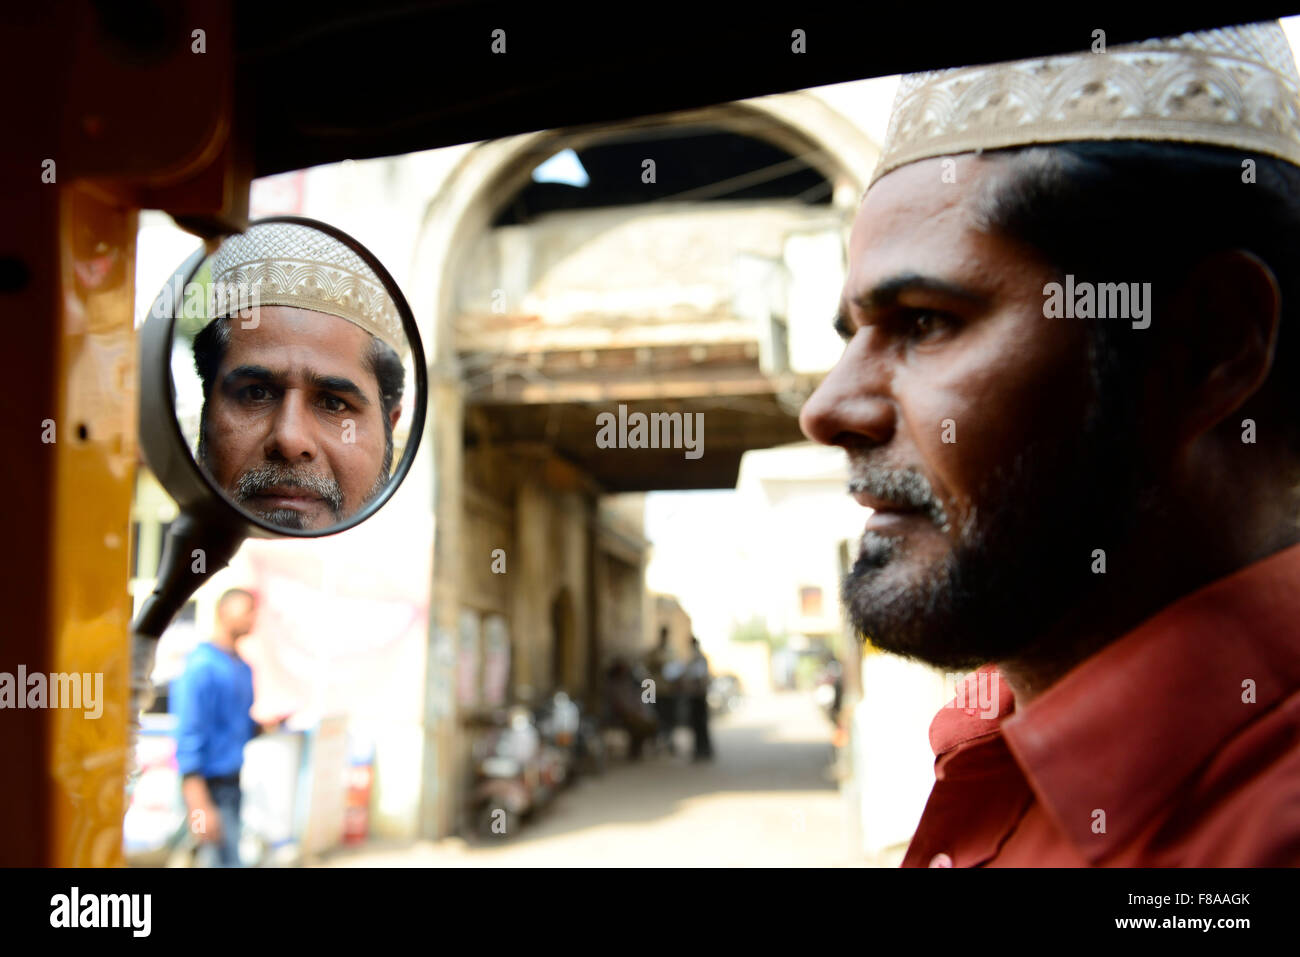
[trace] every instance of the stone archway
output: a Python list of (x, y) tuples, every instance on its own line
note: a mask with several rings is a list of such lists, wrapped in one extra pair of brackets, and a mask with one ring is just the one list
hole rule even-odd
[[(431, 477), (435, 519), (433, 578), (429, 626), (430, 671), (425, 680), (431, 700), (439, 696), (438, 651), (447, 636), (455, 634), (462, 595), (463, 438), (465, 427), (465, 399), (454, 329), (456, 283), (479, 236), (489, 229), (500, 204), (528, 181), (534, 168), (564, 147), (576, 149), (622, 131), (680, 123), (702, 124), (761, 138), (805, 160), (832, 184), (832, 204), (849, 222), (879, 155), (879, 147), (857, 127), (812, 93), (800, 92), (609, 124), (530, 133), (470, 146), (427, 205), (416, 245), (415, 275), (421, 275), (420, 264), (428, 264), (425, 281), (411, 284), (408, 298), (425, 344), (429, 368), (429, 411), (417, 474)], [(423, 750), (424, 835), (434, 837), (449, 833), (454, 810), (448, 791), (437, 782), (456, 779), (454, 755), (455, 714), (440, 714), (426, 730)], [(552, 665), (557, 685), (582, 670), (572, 597), (564, 611), (563, 596), (557, 596), (555, 635), (572, 634), (572, 640), (558, 641)], [(528, 653), (519, 647), (520, 665)]]
[(834, 205), (851, 210), (856, 207), (879, 155), (879, 146), (852, 123), (812, 93), (797, 92), (610, 124), (535, 132), (479, 144), (468, 151), (428, 204), (417, 242), (416, 262), (435, 264), (430, 282), (413, 287), (411, 301), (435, 373), (452, 374), (455, 366), (453, 298), (456, 278), (478, 234), (487, 229), (500, 203), (528, 180), (534, 167), (564, 147), (578, 148), (617, 132), (680, 123), (703, 123), (767, 140), (797, 156), (804, 156), (834, 187)]

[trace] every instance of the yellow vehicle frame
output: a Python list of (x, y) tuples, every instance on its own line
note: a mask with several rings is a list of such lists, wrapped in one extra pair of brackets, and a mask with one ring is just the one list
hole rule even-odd
[[(11, 866), (109, 866), (122, 864), (122, 823), (127, 754), (130, 598), (128, 591), (129, 514), (136, 467), (136, 345), (133, 325), (136, 228), (139, 208), (162, 208), (199, 233), (223, 231), (246, 222), (249, 179), (233, 150), (229, 11), (220, 3), (189, 2), (172, 11), (202, 31), (189, 46), (124, 67), (121, 50), (108, 50), (102, 25), (68, 18), (66, 8), (27, 14), (5, 31), (10, 141), (3, 149), (4, 215), (0, 217), (0, 294), (5, 304), (7, 382), (0, 392), (0, 442), (6, 491), (5, 526), (13, 530), (0, 589), (6, 614), (0, 672), (103, 673), (104, 708), (97, 719), (78, 709), (12, 707), (0, 712), (0, 764), (8, 784), (0, 790), (0, 864)], [(35, 72), (25, 51), (61, 51), (60, 61)]]

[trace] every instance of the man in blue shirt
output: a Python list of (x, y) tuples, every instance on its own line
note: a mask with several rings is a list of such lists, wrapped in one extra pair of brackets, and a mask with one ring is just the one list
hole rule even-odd
[(219, 597), (216, 614), (217, 628), (211, 641), (199, 645), (189, 656), (183, 674), (172, 685), (170, 707), (177, 718), (177, 761), (191, 829), (199, 842), (199, 863), (204, 866), (239, 867), (238, 847), (240, 830), (240, 775), (245, 744), (264, 729), (249, 715), (253, 700), (252, 670), (236, 651), (235, 641), (252, 631), (256, 617), (256, 600), (252, 592), (232, 588)]

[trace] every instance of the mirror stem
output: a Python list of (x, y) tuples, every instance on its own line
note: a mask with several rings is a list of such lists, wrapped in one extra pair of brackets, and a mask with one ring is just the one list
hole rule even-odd
[(194, 592), (216, 572), (227, 566), (246, 536), (243, 528), (233, 529), (225, 522), (205, 522), (202, 517), (183, 512), (170, 526), (163, 547), (155, 588), (143, 606), (132, 628), (134, 635), (157, 640)]
[(128, 784), (135, 776), (135, 747), (140, 725), (140, 713), (153, 703), (152, 673), (159, 639), (175, 616), (197, 589), (216, 572), (227, 566), (245, 537), (244, 528), (231, 528), (231, 523), (207, 522), (200, 517), (184, 512), (170, 526), (164, 544), (155, 587), (132, 627), (132, 666), (129, 711)]

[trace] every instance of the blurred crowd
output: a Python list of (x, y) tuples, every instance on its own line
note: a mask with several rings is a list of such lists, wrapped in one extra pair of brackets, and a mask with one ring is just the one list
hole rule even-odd
[(623, 729), (627, 733), (629, 758), (639, 760), (648, 744), (659, 753), (676, 754), (675, 732), (678, 727), (689, 727), (693, 737), (692, 760), (697, 761), (713, 760), (714, 752), (709, 732), (710, 710), (730, 710), (738, 699), (738, 684), (732, 676), (714, 677), (697, 638), (692, 635), (690, 654), (684, 658), (675, 655), (670, 645), (668, 628), (661, 628), (658, 642), (642, 659), (635, 661), (616, 659), (607, 670), (605, 686), (606, 726)]

